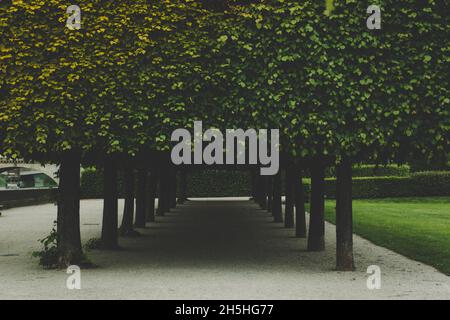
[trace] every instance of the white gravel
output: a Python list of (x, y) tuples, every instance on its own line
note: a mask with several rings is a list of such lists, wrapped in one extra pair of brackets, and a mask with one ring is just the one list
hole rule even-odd
[[(306, 240), (293, 237), (293, 230), (284, 229), (282, 224), (272, 223), (269, 214), (259, 209), (250, 201), (217, 199), (213, 201), (190, 201), (141, 231), (143, 235), (138, 238), (120, 238), (121, 251), (89, 251), (88, 256), (100, 268), (81, 271), (82, 290), (67, 290), (66, 284), (67, 275), (64, 270), (56, 271), (41, 270), (35, 259), (30, 258), (32, 251), (40, 248), (37, 240), (48, 234), (56, 215), (56, 208), (53, 204), (3, 210), (3, 215), (0, 219), (0, 299), (450, 299), (450, 278), (430, 267), (375, 245), (359, 237), (354, 237), (357, 270), (353, 272), (333, 272), (335, 260), (335, 229), (333, 225), (326, 224), (326, 252), (312, 253), (305, 251)], [(100, 236), (102, 202), (97, 200), (88, 200), (81, 203), (82, 241)], [(366, 284), (367, 277), (366, 270), (369, 265), (378, 265), (381, 269), (382, 277), (381, 290), (368, 290)]]

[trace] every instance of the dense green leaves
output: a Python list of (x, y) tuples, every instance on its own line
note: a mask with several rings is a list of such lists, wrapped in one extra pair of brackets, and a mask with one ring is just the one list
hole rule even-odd
[(407, 160), (418, 155), (430, 161), (448, 159), (450, 130), (448, 70), (449, 54), (449, 22), (447, 1), (372, 1), (382, 7), (382, 30), (367, 30), (367, 3), (355, 0), (315, 1), (311, 0), (229, 1), (219, 7), (209, 1), (92, 1), (82, 7), (83, 18), (81, 31), (71, 31), (64, 27), (66, 2), (54, 1), (14, 1), (0, 6), (0, 29), (3, 35), (0, 45), (0, 91), (1, 95), (0, 136), (3, 154), (52, 160), (62, 150), (77, 148), (89, 153), (115, 152), (134, 155), (147, 150), (168, 150), (172, 130), (178, 127), (191, 127), (194, 120), (203, 120), (204, 126), (221, 128), (280, 128), (282, 149), (289, 154), (307, 159), (316, 155), (328, 156), (332, 159), (347, 156), (360, 160), (371, 159), (382, 162)]

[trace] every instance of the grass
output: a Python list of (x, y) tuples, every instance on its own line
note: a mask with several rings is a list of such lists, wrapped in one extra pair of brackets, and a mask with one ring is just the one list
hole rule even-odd
[[(432, 266), (450, 276), (450, 197), (427, 197), (425, 198), (396, 198), (365, 200), (354, 200), (353, 204), (354, 224), (354, 232), (378, 245), (385, 247), (410, 258)], [(335, 223), (335, 200), (327, 200), (325, 214), (328, 221)]]

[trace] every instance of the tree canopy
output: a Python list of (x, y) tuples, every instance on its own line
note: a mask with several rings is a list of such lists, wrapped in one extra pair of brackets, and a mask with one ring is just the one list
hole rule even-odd
[(57, 0), (47, 1), (9, 1), (0, 3), (0, 30), (2, 34), (0, 45), (0, 132), (1, 154), (12, 157), (22, 157), (42, 161), (57, 161), (60, 152), (73, 149), (89, 153), (119, 153), (133, 156), (147, 150), (169, 150), (171, 132), (178, 127), (191, 128), (194, 120), (202, 120), (206, 126), (222, 128), (281, 128), (281, 150), (294, 157), (308, 159), (315, 156), (335, 158), (345, 157), (383, 162), (407, 160), (419, 154), (431, 160), (449, 158), (449, 92), (448, 77), (449, 31), (448, 4), (444, 1), (407, 1), (379, 0), (373, 2), (382, 8), (382, 30), (369, 30), (366, 25), (367, 4), (356, 0), (335, 0), (331, 10), (324, 2), (311, 0), (227, 1), (219, 5), (210, 1), (177, 0), (137, 1), (92, 1), (82, 6), (82, 30), (70, 30), (65, 27), (67, 2)]

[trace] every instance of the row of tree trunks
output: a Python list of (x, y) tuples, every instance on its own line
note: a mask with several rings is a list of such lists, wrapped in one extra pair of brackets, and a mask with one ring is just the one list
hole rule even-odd
[[(60, 183), (59, 187), (57, 229), (58, 262), (61, 267), (82, 262), (83, 254), (81, 245), (79, 208), (80, 200), (80, 153), (68, 152), (63, 155), (60, 165)], [(336, 210), (336, 270), (354, 270), (352, 227), (352, 164), (348, 159), (344, 159), (337, 167)], [(106, 157), (104, 165), (104, 202), (102, 232), (102, 246), (106, 249), (114, 249), (118, 247), (118, 201), (117, 178), (118, 172), (117, 163), (113, 157)], [(324, 235), (325, 231), (324, 208), (325, 174), (325, 165), (316, 160), (311, 168), (311, 189), (310, 222), (308, 237), (308, 251), (323, 251), (325, 246)], [(286, 227), (294, 227), (293, 209), (295, 204), (296, 237), (306, 237), (305, 198), (303, 191), (301, 170), (290, 165), (286, 171), (286, 206), (285, 223)], [(136, 227), (145, 227), (145, 223), (154, 221), (155, 205), (155, 196), (157, 189), (157, 178), (154, 173), (149, 176), (146, 169), (140, 168), (138, 172), (138, 189), (136, 193)], [(268, 203), (275, 222), (283, 222), (281, 199), (281, 172), (272, 177), (260, 177), (255, 185), (255, 195), (261, 206)], [(159, 199), (158, 212), (162, 215), (176, 205), (176, 170), (167, 166), (160, 171), (159, 182)], [(125, 206), (121, 229), (121, 234), (125, 235), (133, 233), (134, 187), (134, 171), (130, 168), (125, 171), (124, 182)]]

